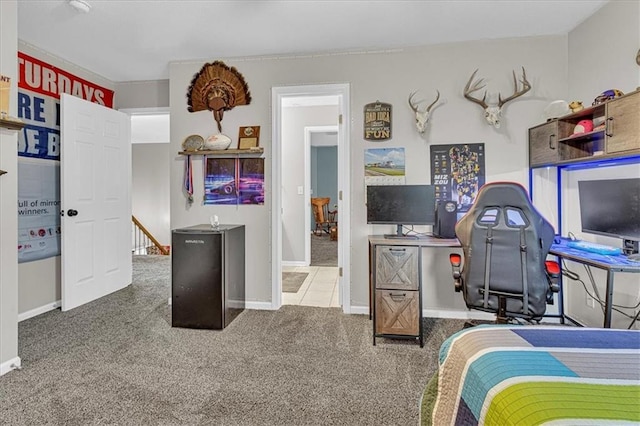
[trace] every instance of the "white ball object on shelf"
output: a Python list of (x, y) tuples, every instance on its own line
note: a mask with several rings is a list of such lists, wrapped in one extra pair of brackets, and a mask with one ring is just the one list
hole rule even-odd
[(222, 134), (216, 134), (208, 137), (205, 141), (203, 148), (205, 150), (226, 150), (230, 146), (231, 142), (231, 138), (226, 135)]
[(547, 121), (552, 119), (557, 118), (570, 114), (572, 112), (567, 101), (562, 100), (558, 100), (550, 103), (545, 109), (543, 113), (543, 119)]

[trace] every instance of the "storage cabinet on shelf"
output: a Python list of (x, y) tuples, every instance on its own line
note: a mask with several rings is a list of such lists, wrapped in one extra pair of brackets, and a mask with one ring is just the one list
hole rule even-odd
[(605, 132), (607, 140), (606, 145), (608, 154), (612, 154), (630, 151), (640, 151), (640, 91), (633, 94), (613, 100), (607, 103), (606, 107), (607, 111), (607, 119)]
[(559, 124), (557, 120), (553, 120), (529, 129), (529, 152), (530, 164), (533, 166), (539, 166), (556, 163), (558, 160), (558, 128)]
[(374, 274), (374, 310), (373, 314), (374, 324), (374, 345), (376, 337), (410, 337), (419, 338), (421, 347), (423, 343), (422, 338), (420, 291), (419, 261), (420, 251), (419, 247), (413, 246), (389, 245), (376, 245), (374, 249), (375, 265)]
[[(538, 167), (546, 165), (558, 165), (640, 154), (640, 90), (624, 96), (542, 124), (529, 129), (529, 162), (531, 167)], [(582, 120), (591, 120), (594, 124), (594, 130), (586, 133), (578, 134), (573, 134), (575, 126)]]

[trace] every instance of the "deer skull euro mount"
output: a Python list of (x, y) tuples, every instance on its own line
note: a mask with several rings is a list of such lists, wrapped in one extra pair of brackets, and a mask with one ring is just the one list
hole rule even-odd
[(420, 134), (425, 134), (427, 124), (428, 124), (432, 107), (438, 102), (440, 95), (439, 91), (437, 91), (437, 96), (435, 100), (425, 109), (421, 111), (418, 107), (422, 100), (414, 103), (413, 98), (417, 91), (410, 94), (408, 101), (411, 108), (415, 112), (416, 125), (417, 129)]
[(516, 78), (515, 71), (513, 71), (514, 87), (514, 93), (503, 100), (500, 93), (498, 95), (498, 105), (489, 105), (485, 102), (487, 93), (486, 90), (482, 99), (474, 98), (471, 94), (485, 87), (487, 85), (483, 84), (484, 79), (480, 79), (476, 82), (472, 84), (478, 69), (475, 70), (471, 76), (464, 89), (464, 97), (469, 100), (480, 105), (485, 110), (485, 118), (490, 125), (495, 126), (493, 127), (499, 130), (502, 111), (502, 107), (508, 102), (524, 94), (530, 90), (531, 86), (526, 77), (526, 73), (524, 67), (522, 69), (522, 78), (520, 82), (523, 86), (522, 90), (518, 90), (518, 82)]

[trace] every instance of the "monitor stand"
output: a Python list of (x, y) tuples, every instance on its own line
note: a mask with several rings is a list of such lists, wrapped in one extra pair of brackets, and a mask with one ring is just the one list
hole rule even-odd
[(409, 239), (413, 240), (414, 239), (418, 239), (418, 237), (416, 236), (407, 235), (403, 234), (403, 227), (402, 223), (397, 225), (397, 230), (395, 234), (384, 234), (384, 238), (389, 239)]

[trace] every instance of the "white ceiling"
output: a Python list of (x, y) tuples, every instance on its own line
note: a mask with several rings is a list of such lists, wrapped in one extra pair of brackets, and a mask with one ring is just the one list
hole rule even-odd
[(605, 4), (609, 0), (427, 0), (317, 1), (243, 0), (226, 1), (202, 0), (86, 0), (92, 8), (87, 14), (71, 8), (66, 0), (18, 0), (18, 37), (28, 43), (116, 82), (164, 79), (169, 77), (168, 64), (173, 61), (196, 60), (210, 61), (225, 58), (268, 55), (285, 55), (386, 49), (461, 41), (530, 36), (566, 34)]

